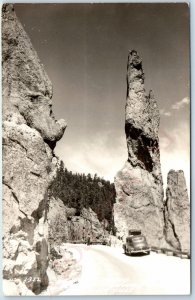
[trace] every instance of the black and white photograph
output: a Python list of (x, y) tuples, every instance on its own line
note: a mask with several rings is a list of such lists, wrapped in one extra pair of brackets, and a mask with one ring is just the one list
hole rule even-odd
[(5, 296), (40, 296), (109, 295), (191, 295), (191, 229), (190, 180), (190, 8), (188, 3), (135, 3), (4, 3), (1, 7), (2, 41), (2, 176), (2, 211), (3, 291)]

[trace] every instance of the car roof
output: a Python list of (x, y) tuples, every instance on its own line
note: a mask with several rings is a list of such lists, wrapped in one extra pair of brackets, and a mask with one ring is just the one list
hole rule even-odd
[(132, 240), (132, 238), (143, 237), (145, 238), (145, 236), (141, 234), (139, 235), (131, 235), (127, 236), (127, 238), (131, 238)]

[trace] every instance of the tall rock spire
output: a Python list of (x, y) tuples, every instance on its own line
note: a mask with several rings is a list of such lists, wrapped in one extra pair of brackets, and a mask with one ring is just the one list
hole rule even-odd
[(127, 68), (127, 99), (126, 104), (125, 125), (125, 129), (127, 141), (129, 161), (131, 164), (136, 166), (138, 164), (142, 168), (151, 172), (155, 164), (152, 162), (157, 154), (157, 158), (160, 172), (159, 151), (158, 133), (160, 118), (159, 113), (155, 99), (152, 91), (149, 92), (149, 95), (146, 95), (144, 83), (144, 73), (142, 67), (142, 61), (135, 50), (129, 52)]
[(128, 154), (128, 159), (122, 170), (117, 173), (115, 180), (115, 184), (117, 196), (117, 201), (114, 208), (114, 213), (115, 223), (117, 230), (117, 236), (124, 237), (128, 234), (128, 229), (135, 228), (141, 229), (143, 233), (147, 236), (149, 243), (154, 246), (160, 246), (164, 243), (163, 230), (164, 223), (163, 216), (163, 185), (161, 171), (158, 133), (160, 117), (156, 102), (152, 91), (147, 95), (145, 91), (144, 80), (144, 72), (142, 66), (142, 60), (136, 50), (129, 51), (127, 67), (127, 96), (125, 116), (125, 130), (127, 142)]

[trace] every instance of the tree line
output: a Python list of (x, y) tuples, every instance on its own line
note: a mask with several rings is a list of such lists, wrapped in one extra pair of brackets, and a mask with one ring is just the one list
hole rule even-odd
[(50, 187), (50, 195), (56, 198), (60, 198), (66, 206), (71, 207), (76, 209), (76, 215), (79, 216), (83, 208), (91, 208), (97, 215), (99, 221), (107, 220), (107, 230), (113, 234), (115, 230), (114, 226), (113, 215), (113, 206), (115, 202), (115, 198), (116, 196), (114, 184), (104, 179), (97, 176), (97, 173), (93, 176), (90, 174), (87, 175), (78, 173), (73, 173), (72, 171), (68, 171), (64, 165), (63, 161), (60, 161), (56, 176), (52, 183)]

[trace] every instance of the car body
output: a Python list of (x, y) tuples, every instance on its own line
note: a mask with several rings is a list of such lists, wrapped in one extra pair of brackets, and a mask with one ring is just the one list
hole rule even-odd
[(150, 254), (150, 250), (151, 250), (147, 242), (146, 238), (141, 232), (141, 230), (131, 230), (130, 229), (129, 234), (126, 239), (126, 243), (122, 245), (124, 246), (123, 247), (125, 254), (132, 254), (141, 253)]

